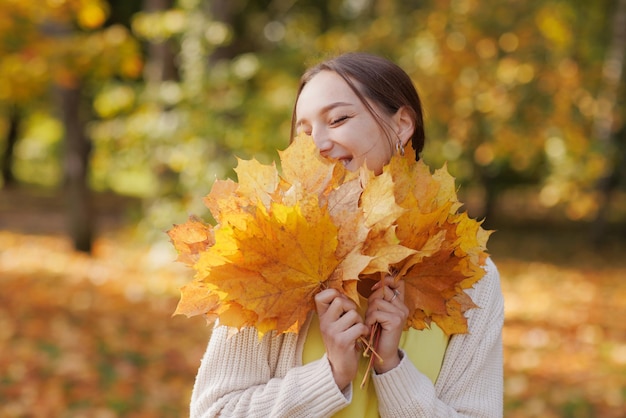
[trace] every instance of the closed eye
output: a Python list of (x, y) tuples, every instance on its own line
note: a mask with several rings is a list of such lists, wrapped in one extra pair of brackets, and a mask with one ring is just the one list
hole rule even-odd
[(342, 122), (348, 119), (349, 117), (348, 115), (344, 115), (332, 120), (331, 122), (331, 126), (334, 125), (340, 124)]

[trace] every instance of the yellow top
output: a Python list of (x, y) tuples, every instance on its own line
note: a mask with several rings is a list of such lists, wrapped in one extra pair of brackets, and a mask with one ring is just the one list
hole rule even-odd
[[(419, 331), (412, 328), (402, 334), (399, 346), (406, 354), (416, 368), (430, 379), (434, 384), (439, 374), (449, 339), (437, 325), (432, 323), (431, 328)], [(360, 385), (366, 370), (369, 358), (361, 357), (357, 374), (353, 382), (353, 392), (351, 404), (333, 416), (336, 417), (379, 417), (377, 399), (374, 387), (368, 380), (365, 387), (361, 390)], [(303, 364), (309, 363), (322, 357), (325, 352), (325, 349), (319, 328), (319, 319), (315, 314), (311, 321), (303, 350)], [(361, 307), (366, 306), (367, 302), (362, 299)]]

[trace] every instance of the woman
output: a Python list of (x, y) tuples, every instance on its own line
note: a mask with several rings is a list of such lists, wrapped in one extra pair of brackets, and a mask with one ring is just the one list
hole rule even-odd
[[(196, 379), (191, 402), (191, 416), (284, 417), (364, 416), (417, 417), (502, 417), (502, 349), (503, 301), (496, 267), (488, 259), (485, 276), (468, 293), (479, 308), (467, 311), (469, 333), (446, 338), (436, 326), (424, 331), (411, 330), (403, 331), (409, 311), (404, 303), (404, 281), (395, 282), (391, 276), (376, 284), (360, 282), (359, 292), (363, 298), (364, 312), (352, 301), (333, 289), (326, 289), (315, 296), (317, 314), (311, 316), (298, 334), (266, 335), (259, 342), (256, 329), (245, 329), (231, 337), (225, 327), (217, 326), (214, 330)], [(423, 149), (424, 133), (420, 99), (408, 75), (396, 65), (380, 57), (362, 53), (349, 53), (322, 63), (308, 70), (302, 77), (292, 118), (292, 136), (301, 131), (312, 136), (322, 155), (339, 160), (349, 169), (355, 170), (363, 164), (379, 173), (395, 152), (402, 153), (409, 140), (418, 154)], [(374, 362), (374, 371), (366, 389), (358, 388), (366, 361), (355, 341), (368, 334), (373, 323), (380, 323), (382, 331), (376, 350), (381, 359)]]

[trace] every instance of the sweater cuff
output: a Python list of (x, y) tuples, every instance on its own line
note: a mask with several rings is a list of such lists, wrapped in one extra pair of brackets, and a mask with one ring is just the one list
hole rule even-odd
[(381, 374), (373, 374), (372, 377), (376, 390), (379, 403), (383, 410), (395, 410), (406, 405), (407, 400), (414, 398), (417, 392), (420, 394), (420, 398), (427, 399), (432, 399), (435, 395), (435, 390), (434, 386), (428, 377), (417, 370), (406, 354), (402, 352), (403, 355), (399, 365), (393, 369)]
[(312, 416), (329, 416), (346, 407), (350, 403), (352, 396), (351, 385), (342, 392), (337, 385), (333, 377), (331, 366), (326, 354), (322, 358), (307, 364), (299, 367), (299, 375), (298, 380), (301, 386), (301, 393), (303, 404), (310, 405), (310, 412)]

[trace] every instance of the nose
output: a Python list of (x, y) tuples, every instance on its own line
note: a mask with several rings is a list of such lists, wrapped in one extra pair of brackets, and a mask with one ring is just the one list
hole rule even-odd
[(321, 126), (314, 126), (311, 131), (311, 135), (317, 147), (322, 155), (327, 155), (333, 146), (333, 142), (330, 138), (328, 130)]

